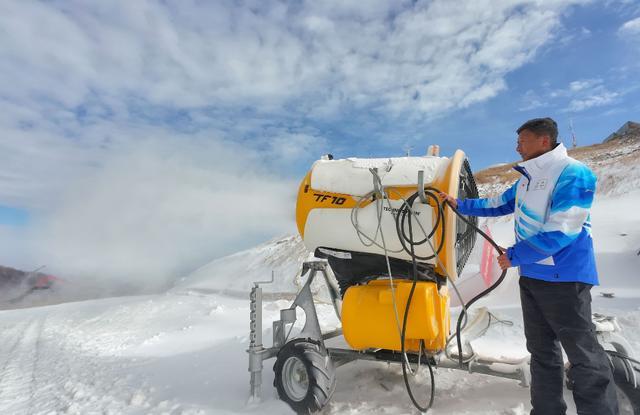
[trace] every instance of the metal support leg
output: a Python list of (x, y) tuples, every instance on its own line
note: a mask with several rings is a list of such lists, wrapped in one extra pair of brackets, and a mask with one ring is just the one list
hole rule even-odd
[(248, 351), (249, 355), (250, 389), (250, 401), (259, 401), (261, 398), (262, 372), (264, 360), (275, 355), (273, 348), (267, 349), (263, 347), (262, 340), (262, 288), (258, 285), (274, 283), (274, 273), (272, 273), (270, 281), (255, 281), (250, 293), (250, 342)]
[(326, 263), (321, 264), (324, 265), (321, 270), (322, 273), (327, 286), (334, 309), (339, 320), (341, 320), (341, 315), (342, 301), (339, 289), (335, 283), (330, 278), (327, 271), (326, 267)]
[(262, 372), (263, 364), (263, 360), (261, 355), (264, 350), (262, 343), (262, 289), (256, 284), (252, 289), (250, 295), (250, 332), (249, 359), (249, 370), (251, 375), (250, 382), (251, 393), (250, 400), (259, 401), (261, 397)]
[(328, 288), (336, 314), (340, 319), (341, 305), (339, 290), (336, 285), (332, 283), (327, 271), (327, 261), (310, 261), (303, 264), (302, 276), (309, 273), (307, 280), (297, 295), (291, 306), (287, 309), (281, 311), (281, 320), (273, 322), (273, 335), (274, 347), (282, 347), (287, 340), (288, 335), (285, 332), (287, 324), (293, 324), (296, 320), (296, 316), (295, 311), (297, 307), (302, 308), (305, 313), (306, 319), (304, 327), (297, 337), (306, 338), (311, 338), (319, 341), (323, 343), (323, 337), (319, 323), (311, 289), (311, 285), (318, 272), (322, 273)]
[(289, 310), (295, 310), (295, 307), (299, 307), (303, 309), (306, 317), (305, 324), (299, 336), (303, 338), (311, 338), (322, 342), (322, 335), (313, 300), (313, 297), (310, 286), (318, 271), (318, 269), (312, 269), (308, 279), (291, 306)]

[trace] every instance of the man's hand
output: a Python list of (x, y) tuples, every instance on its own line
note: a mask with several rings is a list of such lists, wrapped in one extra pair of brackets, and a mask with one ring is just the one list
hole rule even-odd
[(453, 197), (444, 192), (440, 192), (439, 194), (440, 198), (445, 200), (449, 202), (454, 208), (457, 208), (457, 202), (456, 198)]
[(497, 257), (499, 265), (502, 270), (506, 270), (512, 266), (506, 252), (506, 249), (503, 249), (503, 253)]

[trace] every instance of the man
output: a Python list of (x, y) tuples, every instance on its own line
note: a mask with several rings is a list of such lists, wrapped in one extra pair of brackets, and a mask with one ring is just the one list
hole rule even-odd
[(527, 348), (531, 355), (531, 391), (532, 415), (551, 415), (566, 414), (566, 405), (563, 398), (563, 360), (560, 343), (566, 352), (570, 365), (568, 376), (573, 384), (573, 397), (579, 414), (600, 415), (618, 414), (615, 386), (606, 354), (596, 339), (591, 320), (591, 287), (598, 284), (592, 241), (589, 211), (594, 197), (596, 177), (587, 166), (569, 157), (565, 147), (557, 142), (558, 131), (556, 122), (550, 118), (538, 118), (525, 122), (518, 130), (517, 152), (522, 156), (523, 161), (513, 168), (523, 175), (513, 186), (501, 195), (493, 198), (458, 200), (444, 193), (440, 196), (445, 198), (463, 214), (475, 216), (499, 216), (514, 213), (516, 243), (497, 258), (502, 270), (518, 265), (520, 276), (520, 291)]

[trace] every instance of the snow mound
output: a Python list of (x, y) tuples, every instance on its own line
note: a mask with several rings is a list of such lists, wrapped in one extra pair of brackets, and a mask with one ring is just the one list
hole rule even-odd
[(184, 291), (192, 290), (204, 292), (221, 292), (234, 295), (247, 295), (254, 281), (268, 281), (274, 274), (274, 282), (264, 287), (266, 291), (282, 293), (296, 293), (300, 286), (300, 273), (303, 262), (313, 257), (306, 248), (299, 236), (290, 235), (275, 239), (250, 249), (217, 259), (201, 267), (177, 282), (173, 290)]

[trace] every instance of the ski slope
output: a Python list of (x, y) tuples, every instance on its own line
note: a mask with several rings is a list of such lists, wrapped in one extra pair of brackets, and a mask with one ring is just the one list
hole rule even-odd
[[(293, 413), (277, 397), (273, 386), (272, 360), (266, 361), (263, 376), (263, 401), (259, 404), (248, 404), (249, 379), (247, 358), (249, 309), (248, 295), (251, 280), (268, 279), (273, 269), (278, 280), (264, 291), (274, 293), (264, 304), (263, 316), (265, 344), (270, 345), (270, 322), (278, 317), (280, 309), (288, 307), (292, 293), (300, 284), (297, 267), (307, 256), (296, 237), (288, 237), (211, 263), (179, 281), (173, 289), (162, 295), (111, 298), (0, 312), (0, 414), (280, 414)], [(597, 257), (602, 285), (593, 289), (594, 311), (617, 316), (628, 340), (640, 353), (640, 255), (640, 213), (640, 191), (614, 197), (598, 199), (592, 211)], [(396, 414), (415, 413), (404, 388), (400, 366), (374, 362), (354, 362), (337, 369), (337, 388), (326, 413), (345, 414)], [(436, 399), (431, 414), (528, 414), (529, 391), (510, 380), (439, 368), (436, 375)], [(525, 355), (517, 289), (517, 277), (512, 271), (502, 287), (484, 302), (497, 317), (514, 324), (494, 323), (486, 335), (475, 341), (474, 346), (479, 353), (492, 356), (516, 357)], [(318, 286), (320, 318), (325, 331), (339, 326), (331, 306), (323, 297), (322, 287)], [(512, 222), (504, 220), (489, 223), (498, 244), (508, 245), (512, 236)], [(600, 292), (613, 292), (615, 298), (603, 298)], [(568, 395), (569, 413), (576, 412)], [(424, 373), (419, 375), (426, 382), (428, 378)]]

